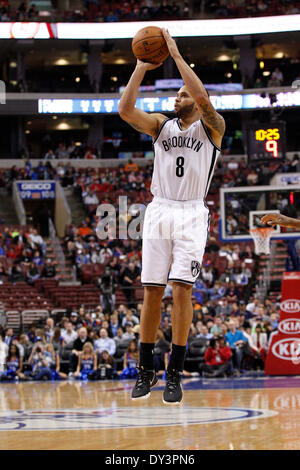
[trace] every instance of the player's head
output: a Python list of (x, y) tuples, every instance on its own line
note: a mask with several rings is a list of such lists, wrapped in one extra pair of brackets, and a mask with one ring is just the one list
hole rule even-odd
[[(191, 94), (186, 86), (187, 85), (184, 85), (178, 90), (174, 108), (176, 116), (179, 118), (184, 118), (189, 116), (197, 112), (199, 113), (199, 109), (196, 103)], [(209, 95), (206, 89), (207, 96), (208, 95), (209, 97)]]
[(197, 109), (196, 104), (190, 93), (188, 89), (184, 84), (179, 90), (177, 93), (177, 97), (176, 98), (174, 107), (175, 113), (178, 118), (184, 118), (189, 116), (194, 113)]

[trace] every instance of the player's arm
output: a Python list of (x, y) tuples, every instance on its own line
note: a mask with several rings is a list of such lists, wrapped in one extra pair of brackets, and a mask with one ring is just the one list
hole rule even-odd
[(147, 70), (152, 70), (161, 65), (146, 63), (138, 60), (136, 67), (123, 93), (119, 103), (118, 109), (120, 117), (138, 131), (149, 135), (155, 138), (162, 123), (167, 117), (159, 113), (155, 113), (149, 114), (135, 107), (136, 100), (138, 95), (138, 90)]
[(268, 214), (262, 217), (261, 221), (264, 225), (265, 224), (273, 226), (278, 225), (285, 227), (295, 228), (300, 230), (300, 220), (288, 217), (281, 214), (273, 213), (275, 214)]
[(166, 29), (163, 29), (163, 34), (168, 46), (169, 51), (175, 62), (178, 68), (184, 83), (198, 106), (205, 124), (209, 129), (212, 139), (220, 140), (223, 136), (225, 132), (225, 122), (223, 117), (219, 114), (216, 111), (212, 105), (202, 82), (185, 61), (181, 55), (174, 40)]

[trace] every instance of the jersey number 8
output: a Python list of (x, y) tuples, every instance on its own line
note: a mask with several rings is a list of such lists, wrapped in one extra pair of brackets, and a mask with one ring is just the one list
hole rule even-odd
[(182, 177), (184, 174), (184, 157), (182, 156), (178, 156), (176, 160), (176, 176), (178, 177)]

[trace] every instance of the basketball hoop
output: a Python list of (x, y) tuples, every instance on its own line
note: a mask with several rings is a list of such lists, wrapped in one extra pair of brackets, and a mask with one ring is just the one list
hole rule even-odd
[(250, 232), (252, 237), (254, 241), (255, 252), (258, 256), (259, 255), (263, 254), (268, 255), (270, 254), (270, 240), (272, 233), (275, 230), (271, 227), (269, 228), (254, 228), (250, 229)]

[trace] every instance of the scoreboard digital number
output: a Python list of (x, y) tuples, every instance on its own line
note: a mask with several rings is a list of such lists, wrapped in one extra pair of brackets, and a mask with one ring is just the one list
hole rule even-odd
[(258, 161), (262, 160), (269, 161), (285, 158), (285, 122), (277, 122), (275, 123), (263, 125), (259, 124), (248, 128), (248, 155), (249, 161)]

